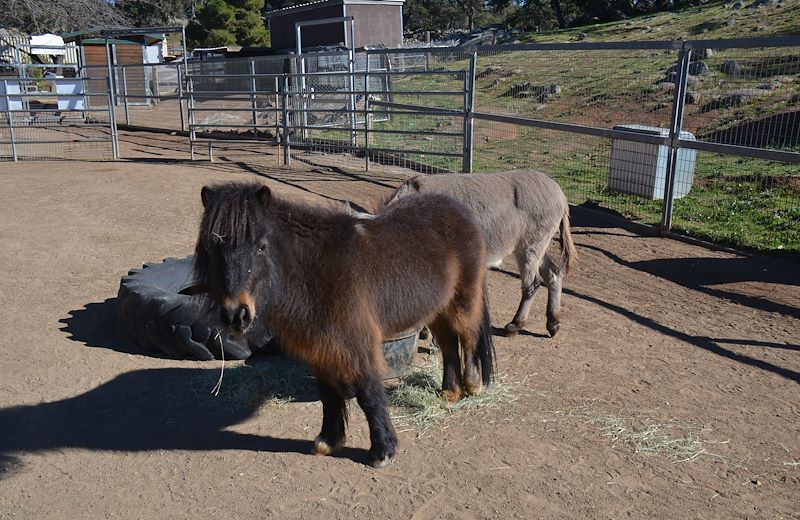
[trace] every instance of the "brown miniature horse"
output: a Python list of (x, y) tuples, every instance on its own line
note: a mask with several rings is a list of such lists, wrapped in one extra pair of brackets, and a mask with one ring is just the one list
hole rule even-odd
[(456, 401), (465, 394), (478, 394), (492, 379), (494, 355), (485, 290), (485, 246), (480, 233), (468, 210), (455, 200), (439, 195), (418, 196), (387, 207), (370, 219), (360, 219), (342, 209), (311, 207), (279, 198), (261, 184), (230, 184), (202, 188), (203, 213), (193, 268), (198, 283), (208, 285), (208, 309), (218, 307), (222, 323), (230, 333), (245, 334), (256, 320), (265, 320), (275, 332), (286, 353), (306, 363), (316, 376), (323, 407), (322, 429), (314, 444), (315, 454), (332, 455), (345, 444), (346, 399), (354, 394), (366, 416), (371, 434), (370, 463), (377, 468), (387, 464), (397, 451), (397, 438), (387, 410), (388, 403), (381, 379), (386, 366), (380, 345), (384, 339), (413, 327), (429, 324), (443, 355), (443, 398)]

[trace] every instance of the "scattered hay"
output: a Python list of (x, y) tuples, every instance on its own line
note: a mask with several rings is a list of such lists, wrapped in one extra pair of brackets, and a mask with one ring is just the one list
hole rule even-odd
[(674, 420), (662, 421), (650, 418), (638, 419), (628, 419), (609, 415), (596, 411), (592, 403), (565, 411), (556, 411), (555, 414), (567, 418), (577, 418), (600, 429), (605, 437), (610, 437), (614, 443), (623, 443), (633, 447), (635, 454), (657, 454), (662, 455), (676, 462), (692, 462), (704, 456), (722, 458), (721, 456), (707, 451), (705, 446), (709, 444), (724, 444), (729, 441), (721, 442), (702, 440), (699, 434), (704, 430), (700, 426), (689, 424), (681, 424)]
[[(217, 395), (209, 394), (209, 390), (218, 382), (218, 373), (212, 370), (204, 371), (191, 382), (190, 388), (195, 399), (205, 406), (221, 412), (238, 409), (256, 410), (262, 407), (273, 405), (281, 406), (296, 401), (318, 401), (315, 380), (305, 366), (300, 363), (281, 356), (253, 366), (241, 365), (225, 369), (225, 377)], [(414, 368), (387, 389), (391, 405), (392, 419), (398, 429), (404, 431), (416, 431), (420, 437), (429, 434), (435, 427), (446, 428), (446, 422), (458, 417), (466, 417), (517, 399), (519, 383), (509, 381), (504, 374), (497, 375), (495, 381), (479, 396), (471, 396), (454, 403), (448, 403), (440, 397), (442, 368), (435, 360), (436, 356), (431, 356), (432, 361), (418, 368)], [(356, 407), (355, 400), (350, 400), (349, 406)]]
[[(420, 437), (429, 434), (434, 427), (459, 416), (474, 415), (477, 411), (490, 409), (502, 404), (515, 401), (518, 397), (517, 390), (519, 383), (510, 381), (502, 374), (497, 375), (494, 382), (480, 396), (469, 396), (455, 403), (448, 403), (440, 397), (442, 369), (435, 361), (413, 369), (399, 380), (397, 384), (389, 387), (388, 394), (392, 408), (392, 419), (396, 426), (403, 431), (415, 430)], [(448, 427), (444, 424), (441, 428)]]
[(198, 401), (208, 406), (223, 409), (256, 409), (265, 405), (282, 405), (293, 401), (315, 399), (316, 387), (314, 379), (304, 365), (283, 356), (273, 358), (253, 366), (242, 365), (226, 369), (224, 383), (219, 386), (217, 395), (208, 395), (217, 377), (215, 371), (205, 371), (192, 381), (190, 388)]

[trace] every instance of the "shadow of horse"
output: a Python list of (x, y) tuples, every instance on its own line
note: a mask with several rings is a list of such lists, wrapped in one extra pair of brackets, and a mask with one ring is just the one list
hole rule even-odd
[[(149, 369), (127, 372), (85, 393), (55, 402), (0, 409), (0, 475), (9, 475), (20, 464), (19, 454), (44, 452), (66, 448), (83, 448), (88, 450), (135, 452), (159, 450), (189, 450), (196, 451), (241, 450), (312, 454), (312, 440), (286, 439), (239, 433), (227, 429), (251, 417), (270, 395), (268, 377), (258, 377), (257, 369), (249, 365), (226, 369), (221, 393), (215, 398), (210, 391), (219, 374), (218, 369), (181, 368)], [(293, 395), (278, 389), (275, 397), (303, 401), (312, 401), (318, 399), (310, 381), (309, 390)], [(346, 448), (338, 455), (358, 462), (367, 463), (366, 450)], [(254, 399), (239, 393), (246, 383)], [(256, 387), (251, 384), (257, 380), (262, 380)]]

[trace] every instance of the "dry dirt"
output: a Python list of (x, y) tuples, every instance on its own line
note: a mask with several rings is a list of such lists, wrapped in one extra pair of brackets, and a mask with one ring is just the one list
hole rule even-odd
[[(219, 362), (178, 361), (146, 356), (118, 332), (115, 297), (121, 275), (145, 262), (191, 253), (200, 211), (199, 190), (205, 183), (259, 179), (283, 195), (317, 203), (348, 199), (367, 209), (409, 174), (382, 168), (367, 174), (301, 164), (285, 170), (275, 156), (232, 150), (217, 152), (217, 163), (189, 162), (181, 138), (123, 133), (123, 162), (3, 162), (0, 172), (0, 518), (459, 518), (797, 518), (800, 486), (800, 281), (797, 262), (714, 251), (676, 241), (638, 235), (575, 209), (573, 223), (582, 267), (566, 281), (563, 326), (556, 339), (545, 338), (544, 291), (537, 295), (532, 322), (523, 336), (496, 339), (499, 369), (517, 385), (518, 400), (474, 415), (456, 417), (427, 436), (403, 431), (399, 455), (387, 469), (373, 470), (364, 464), (369, 439), (362, 414), (354, 407), (347, 450), (334, 459), (309, 455), (321, 421), (321, 407), (316, 402), (297, 402), (247, 411), (207, 406), (208, 397), (195, 394), (191, 382), (219, 371)], [(630, 433), (655, 424), (673, 438), (693, 432), (699, 441), (691, 461), (640, 452)], [(518, 285), (512, 264), (489, 275), (493, 325), (501, 328), (517, 308)], [(621, 419), (612, 432), (600, 418)]]

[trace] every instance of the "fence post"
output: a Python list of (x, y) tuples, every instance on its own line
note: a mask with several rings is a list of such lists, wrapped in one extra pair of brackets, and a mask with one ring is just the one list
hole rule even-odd
[(12, 151), (12, 157), (14, 162), (18, 162), (18, 157), (16, 144), (15, 135), (13, 124), (13, 115), (10, 109), (9, 95), (6, 95), (7, 107), (9, 111), (7, 112), (9, 129)]
[(289, 76), (285, 74), (284, 78), (283, 101), (282, 111), (283, 129), (283, 153), (284, 165), (290, 165), (290, 154), (289, 131), (289, 113), (288, 109), (289, 91)]
[(250, 70), (251, 80), (250, 84), (251, 90), (251, 102), (253, 125), (253, 137), (256, 138), (258, 131), (257, 111), (256, 96), (256, 87), (255, 68), (255, 64), (254, 59), (251, 59), (249, 63), (250, 63)]
[(279, 121), (278, 112), (280, 104), (280, 93), (279, 78), (277, 75), (274, 77), (275, 99), (274, 109), (275, 123), (275, 136), (276, 140), (280, 141), (282, 137), (280, 134), (280, 125)]
[(365, 167), (365, 171), (369, 171), (369, 59), (370, 55), (366, 54), (364, 81), (364, 145)]
[(356, 115), (357, 106), (355, 90), (355, 53), (352, 46), (353, 42), (351, 40), (351, 47), (348, 51), (348, 75), (349, 79), (348, 84), (348, 89), (350, 92), (349, 98), (350, 118), (349, 117), (351, 131), (350, 134), (350, 143), (351, 147), (355, 147), (357, 144), (357, 134), (356, 130), (357, 126), (357, 113)]
[(463, 154), (462, 171), (465, 173), (472, 173), (473, 167), (473, 135), (474, 117), (475, 89), (477, 56), (477, 52), (473, 52), (470, 58), (469, 70), (465, 74), (464, 120), (463, 129)]
[(131, 124), (129, 122), (128, 95), (127, 86), (126, 71), (126, 67), (122, 66), (121, 68), (122, 78), (123, 98), (123, 102), (125, 118), (125, 124), (127, 125)]
[(107, 93), (109, 117), (109, 122), (112, 141), (112, 155), (115, 160), (119, 159), (119, 146), (117, 138), (117, 130), (115, 110), (113, 103), (114, 95), (113, 90), (113, 82), (110, 76), (107, 80), (107, 86), (108, 88)]
[(679, 53), (676, 74), (673, 105), (669, 133), (669, 138), (662, 212), (660, 227), (661, 234), (665, 234), (670, 231), (672, 223), (673, 209), (674, 188), (676, 177), (678, 153), (678, 141), (681, 134), (691, 53), (691, 49), (687, 49), (684, 44)]
[(193, 81), (189, 78), (187, 81), (187, 109), (188, 125), (190, 156), (190, 160), (194, 161), (194, 143), (196, 138), (194, 105), (193, 90)]
[(176, 68), (177, 73), (178, 89), (178, 96), (180, 117), (181, 131), (185, 131), (186, 129), (185, 121), (184, 116), (184, 101), (183, 76), (181, 70), (181, 65), (179, 64)]

